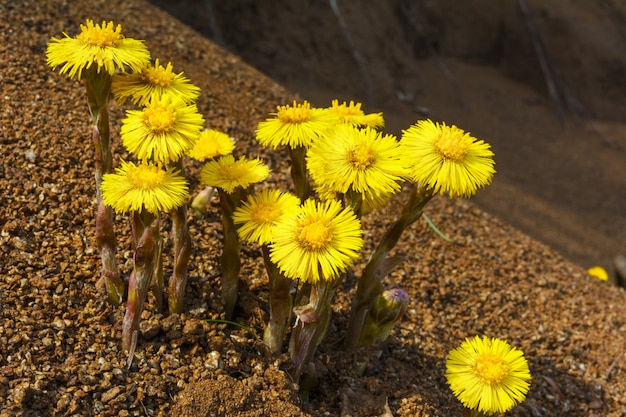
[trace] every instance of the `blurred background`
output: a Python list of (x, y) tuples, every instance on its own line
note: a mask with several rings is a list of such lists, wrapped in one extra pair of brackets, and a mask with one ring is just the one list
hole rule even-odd
[[(418, 119), (427, 118), (455, 125), (492, 144), (497, 159), (494, 183), (471, 199), (476, 205), (550, 246), (581, 267), (602, 266), (616, 279), (616, 266), (626, 265), (626, 210), (626, 2), (619, 0), (475, 0), (464, 2), (452, 0), (150, 0), (158, 6), (316, 106), (327, 107), (332, 99), (361, 101), (366, 112), (384, 111), (387, 132), (399, 135)], [(443, 232), (452, 225), (439, 225)]]

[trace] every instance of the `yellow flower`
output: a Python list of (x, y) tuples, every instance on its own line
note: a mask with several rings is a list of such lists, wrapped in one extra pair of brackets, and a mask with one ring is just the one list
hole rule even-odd
[(349, 208), (342, 209), (341, 204), (335, 200), (329, 200), (320, 204), (308, 198), (302, 205), (295, 216), (289, 216), (284, 218), (278, 223), (274, 232), (274, 242), (270, 247), (270, 258), (278, 267), (285, 276), (292, 279), (300, 279), (306, 282), (313, 284), (321, 280), (333, 280), (341, 273), (348, 269), (354, 259), (358, 258), (363, 244), (362, 234), (360, 222)]
[(351, 100), (349, 106), (345, 101), (340, 105), (337, 100), (332, 100), (331, 107), (327, 108), (330, 112), (337, 115), (342, 123), (350, 124), (359, 127), (370, 127), (376, 129), (384, 127), (384, 119), (382, 113), (377, 113), (365, 114), (361, 109), (361, 103), (355, 103)]
[(384, 135), (369, 127), (361, 129), (348, 124), (339, 125), (327, 134), (317, 139), (307, 153), (307, 167), (315, 183), (325, 189), (340, 193), (346, 193), (350, 189), (363, 195), (372, 193), (375, 198), (382, 195), (389, 196), (400, 190), (399, 181), (408, 174), (404, 163), (401, 159), (397, 141), (393, 135)]
[(225, 155), (216, 160), (209, 161), (202, 169), (200, 173), (200, 178), (201, 182), (209, 186), (218, 187), (224, 190), (226, 193), (231, 194), (240, 187), (244, 189), (248, 188), (252, 184), (261, 182), (269, 177), (269, 168), (259, 160), (249, 160), (244, 157), (238, 160), (234, 159), (233, 155)]
[(165, 94), (160, 98), (155, 98), (142, 110), (130, 110), (126, 112), (127, 116), (123, 121), (121, 129), (121, 138), (124, 146), (141, 160), (165, 164), (178, 161), (182, 155), (186, 154), (195, 144), (204, 123), (204, 119), (199, 113), (196, 105), (186, 105), (182, 100), (173, 98)]
[(188, 189), (184, 177), (177, 171), (166, 171), (154, 165), (144, 164), (136, 165), (131, 162), (121, 161), (122, 166), (114, 174), (104, 174), (101, 186), (104, 203), (113, 208), (116, 212), (123, 213), (134, 211), (140, 212), (144, 210), (156, 214), (169, 211), (182, 205), (185, 201)]
[(240, 225), (237, 230), (239, 237), (243, 240), (250, 242), (255, 242), (261, 244), (267, 244), (273, 241), (273, 232), (276, 227), (277, 222), (286, 216), (293, 216), (298, 211), (300, 203), (299, 198), (291, 194), (282, 192), (276, 189), (271, 190), (265, 189), (259, 193), (249, 196), (246, 202), (245, 202), (233, 212), (233, 220), (235, 225)]
[(225, 133), (215, 130), (204, 130), (201, 133), (194, 147), (189, 151), (188, 155), (193, 158), (199, 161), (203, 161), (207, 159), (211, 159), (232, 153), (234, 146), (234, 140)]
[(271, 114), (276, 117), (271, 117), (259, 123), (256, 132), (256, 139), (264, 146), (276, 149), (281, 145), (286, 145), (293, 149), (300, 147), (308, 147), (311, 143), (316, 138), (338, 122), (338, 118), (325, 109), (311, 108), (310, 104), (306, 101), (301, 104), (297, 104), (294, 100), (293, 105), (277, 106), (277, 112)]
[(199, 95), (200, 88), (192, 84), (188, 78), (184, 76), (182, 72), (178, 74), (173, 73), (173, 67), (169, 61), (165, 68), (160, 64), (157, 58), (154, 65), (147, 64), (141, 71), (128, 74), (113, 75), (111, 87), (114, 97), (120, 103), (124, 103), (128, 98), (135, 104), (142, 106), (146, 106), (152, 98), (157, 97), (167, 93), (172, 97), (176, 97), (188, 104), (193, 103)]
[(65, 38), (51, 38), (47, 51), (47, 64), (54, 69), (58, 66), (62, 66), (59, 72), (62, 74), (67, 73), (71, 79), (75, 76), (80, 80), (83, 70), (90, 68), (95, 62), (98, 73), (102, 67), (111, 76), (117, 68), (124, 70), (124, 66), (128, 66), (132, 71), (138, 71), (150, 62), (150, 54), (143, 41), (130, 38), (125, 38), (121, 32), (122, 28), (119, 24), (114, 28), (114, 23), (102, 21), (102, 25), (95, 24), (88, 18), (85, 25), (80, 24), (81, 32), (74, 39), (64, 33)]
[(589, 275), (601, 281), (606, 282), (608, 281), (609, 277), (607, 272), (603, 267), (599, 266), (590, 267), (587, 271)]
[(455, 395), (465, 407), (485, 413), (502, 413), (508, 411), (518, 403), (523, 401), (530, 388), (531, 377), (528, 364), (521, 351), (511, 346), (505, 341), (495, 338), (481, 337), (477, 336), (473, 339), (467, 339), (457, 348), (450, 351), (446, 363), (446, 377), (451, 389)]
[(477, 189), (489, 185), (495, 172), (493, 154), (489, 144), (475, 138), (455, 126), (448, 126), (444, 123), (436, 124), (429, 120), (421, 120), (404, 132), (400, 142), (402, 154), (411, 161), (410, 176), (415, 183), (422, 183), (433, 189), (435, 193), (448, 193), (452, 198), (462, 196), (468, 197), (476, 193)]

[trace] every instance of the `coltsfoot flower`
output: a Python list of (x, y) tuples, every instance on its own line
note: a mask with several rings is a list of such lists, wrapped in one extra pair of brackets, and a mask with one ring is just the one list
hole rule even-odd
[(235, 225), (239, 225), (237, 231), (240, 238), (245, 241), (258, 243), (262, 245), (267, 244), (273, 241), (274, 231), (278, 222), (283, 218), (287, 216), (293, 216), (299, 210), (300, 202), (299, 198), (291, 194), (275, 189), (265, 189), (258, 193), (250, 196), (247, 200), (233, 212), (233, 220)]
[(150, 64), (146, 65), (139, 71), (128, 74), (121, 74), (112, 76), (112, 92), (115, 98), (120, 103), (124, 103), (128, 98), (135, 104), (142, 106), (146, 106), (153, 98), (157, 98), (166, 93), (183, 101), (187, 104), (193, 103), (198, 97), (200, 92), (200, 88), (192, 84), (188, 78), (184, 76), (183, 72), (177, 74), (173, 72), (173, 67), (170, 61), (164, 68), (159, 62), (157, 58), (154, 65)]
[(348, 124), (336, 125), (338, 126), (316, 140), (308, 151), (306, 160), (308, 169), (317, 186), (332, 192), (345, 193), (349, 190), (365, 195), (373, 193), (375, 201), (379, 196), (389, 196), (400, 190), (399, 181), (409, 174), (400, 155), (397, 139), (392, 135), (384, 135), (369, 127), (361, 129)]
[(200, 173), (200, 181), (206, 185), (220, 188), (229, 194), (234, 193), (238, 188), (247, 189), (250, 185), (261, 182), (268, 178), (270, 169), (259, 160), (250, 160), (243, 157), (236, 161), (233, 155), (226, 155), (215, 160), (209, 161), (202, 169)]
[(295, 100), (292, 105), (277, 106), (277, 112), (271, 114), (271, 117), (259, 123), (256, 132), (256, 139), (264, 146), (276, 149), (281, 145), (286, 145), (292, 149), (299, 147), (303, 147), (307, 148), (312, 142), (316, 138), (338, 122), (338, 117), (329, 112), (328, 110), (320, 108), (311, 108), (310, 103), (305, 100), (302, 104), (297, 104)]
[(189, 151), (188, 156), (202, 162), (208, 159), (213, 159), (220, 156), (232, 153), (235, 145), (233, 139), (225, 133), (212, 129), (208, 129), (201, 132), (193, 148)]
[(531, 377), (528, 365), (522, 351), (510, 346), (507, 342), (500, 339), (476, 336), (472, 339), (467, 339), (457, 348), (450, 351), (446, 363), (446, 377), (451, 389), (455, 395), (466, 408), (489, 414), (506, 412), (524, 400), (530, 388)]
[(125, 147), (139, 159), (143, 161), (150, 161), (160, 164), (166, 164), (177, 161), (194, 146), (205, 122), (195, 105), (187, 105), (182, 100), (172, 97), (167, 93), (159, 98), (155, 98), (142, 110), (127, 110), (127, 117), (123, 120), (121, 130), (121, 138)]
[(402, 133), (401, 144), (401, 151), (411, 162), (410, 178), (417, 183), (423, 183), (437, 193), (448, 193), (451, 198), (474, 195), (479, 188), (489, 185), (495, 172), (493, 154), (488, 143), (477, 139), (455, 126), (448, 126), (444, 123), (435, 123), (430, 120), (421, 120)]
[(589, 268), (588, 267), (587, 273), (591, 276), (601, 281), (606, 282), (609, 280), (609, 276), (607, 272), (603, 267), (599, 266), (594, 266)]
[(352, 99), (348, 105), (345, 101), (340, 105), (337, 99), (331, 101), (331, 106), (328, 110), (339, 117), (339, 122), (348, 124), (359, 127), (370, 127), (376, 129), (384, 127), (384, 119), (382, 113), (377, 113), (365, 114), (361, 108), (362, 103), (355, 103)]
[(360, 222), (350, 208), (343, 209), (340, 202), (333, 200), (320, 203), (310, 199), (304, 202), (295, 216), (286, 217), (278, 223), (274, 232), (274, 242), (270, 248), (270, 258), (286, 277), (314, 284), (322, 280), (331, 281), (347, 270), (353, 260), (359, 257), (363, 242), (361, 226)]
[(63, 74), (67, 73), (69, 77), (81, 79), (82, 71), (90, 68), (93, 64), (97, 65), (97, 73), (103, 68), (109, 75), (113, 75), (117, 68), (124, 70), (127, 66), (133, 71), (139, 71), (150, 62), (150, 54), (143, 41), (124, 37), (121, 25), (115, 26), (113, 22), (102, 21), (102, 25), (94, 23), (92, 19), (87, 19), (85, 25), (80, 25), (81, 33), (73, 38), (64, 33), (65, 38), (58, 38), (52, 37), (47, 49), (47, 64), (54, 69), (58, 66), (62, 66), (59, 72)]
[(122, 161), (121, 166), (112, 174), (104, 174), (101, 187), (104, 203), (119, 213), (147, 211), (155, 215), (161, 212), (167, 212), (184, 204), (188, 191), (186, 180), (179, 172), (174, 170), (166, 171), (155, 165), (143, 164), (136, 165), (131, 162)]

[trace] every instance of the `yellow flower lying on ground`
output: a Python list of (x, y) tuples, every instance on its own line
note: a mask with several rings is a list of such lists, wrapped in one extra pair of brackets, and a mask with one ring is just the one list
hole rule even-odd
[(457, 348), (450, 351), (446, 363), (446, 377), (449, 385), (454, 394), (466, 408), (489, 414), (506, 412), (524, 400), (530, 388), (531, 377), (528, 365), (522, 351), (510, 346), (507, 342), (496, 338), (476, 337), (472, 339), (467, 339)]
[(384, 135), (369, 127), (361, 129), (348, 124), (337, 125), (337, 126), (326, 134), (315, 140), (308, 152), (306, 160), (308, 169), (317, 187), (333, 192), (345, 193), (349, 190), (365, 195), (372, 193), (376, 199), (382, 196), (389, 196), (400, 190), (399, 181), (408, 174), (400, 155), (396, 138), (392, 135)]
[(170, 61), (165, 68), (159, 62), (157, 58), (154, 65), (148, 64), (139, 71), (128, 74), (120, 74), (112, 76), (112, 92), (116, 100), (123, 104), (128, 98), (135, 104), (142, 106), (146, 106), (154, 96), (157, 98), (166, 93), (173, 97), (177, 97), (187, 104), (193, 103), (198, 97), (200, 92), (200, 88), (192, 84), (188, 78), (183, 75), (183, 72), (177, 74), (173, 72), (173, 68)]
[(268, 244), (273, 241), (273, 233), (277, 223), (286, 216), (293, 216), (299, 210), (300, 202), (299, 198), (291, 194), (275, 189), (264, 189), (259, 193), (249, 196), (246, 202), (245, 202), (233, 212), (233, 220), (235, 225), (240, 225), (237, 231), (240, 238), (251, 243)]
[(410, 178), (417, 183), (423, 183), (433, 189), (435, 193), (448, 193), (450, 197), (472, 196), (480, 188), (490, 184), (495, 171), (494, 166), (493, 154), (488, 143), (477, 139), (455, 126), (448, 126), (444, 123), (440, 124), (427, 120), (421, 120), (403, 132), (401, 140), (401, 151), (411, 162), (411, 169)]
[(189, 152), (188, 156), (202, 162), (208, 159), (213, 159), (220, 156), (232, 153), (235, 145), (233, 139), (225, 133), (215, 130), (209, 129), (201, 132), (195, 145)]
[(338, 118), (325, 109), (315, 108), (311, 108), (310, 104), (305, 100), (302, 104), (298, 104), (294, 101), (292, 106), (286, 105), (277, 107), (277, 112), (267, 119), (259, 123), (256, 132), (256, 139), (264, 146), (276, 149), (281, 145), (286, 145), (293, 149), (300, 147), (308, 147), (311, 143), (316, 138), (338, 122)]
[(188, 190), (186, 180), (178, 171), (166, 171), (154, 165), (142, 164), (136, 165), (131, 162), (121, 161), (121, 167), (113, 174), (104, 174), (101, 187), (104, 203), (119, 213), (125, 213), (131, 211), (142, 212), (144, 209), (151, 213), (167, 212), (182, 205), (185, 201)]
[(321, 203), (308, 199), (301, 206), (295, 216), (286, 217), (278, 223), (274, 232), (274, 242), (270, 248), (270, 256), (272, 260), (286, 277), (314, 284), (322, 280), (331, 281), (347, 270), (353, 260), (358, 258), (363, 244), (361, 225), (353, 212), (348, 208), (344, 209), (338, 201), (331, 200)]
[(165, 93), (161, 98), (155, 98), (142, 110), (127, 110), (127, 117), (123, 120), (121, 130), (121, 138), (125, 147), (139, 159), (143, 161), (152, 161), (159, 164), (166, 164), (177, 161), (194, 146), (205, 122), (195, 105), (186, 105), (182, 100), (174, 98)]
[(230, 195), (239, 188), (246, 189), (253, 184), (261, 182), (269, 177), (269, 168), (259, 160), (250, 160), (243, 157), (239, 160), (235, 160), (233, 155), (225, 155), (216, 160), (209, 161), (202, 169), (200, 173), (200, 181), (206, 185), (220, 188)]
[(359, 127), (370, 127), (376, 129), (384, 127), (384, 119), (382, 113), (377, 113), (365, 114), (361, 109), (361, 103), (354, 103), (354, 101), (350, 101), (349, 105), (345, 102), (339, 104), (338, 100), (332, 100), (331, 106), (328, 110), (339, 117), (339, 123), (344, 123)]
[(70, 78), (77, 76), (80, 81), (83, 70), (88, 69), (95, 63), (98, 73), (102, 67), (109, 75), (113, 75), (116, 69), (123, 69), (126, 65), (133, 71), (139, 71), (150, 62), (150, 54), (143, 41), (130, 38), (125, 38), (121, 32), (122, 28), (119, 24), (114, 27), (114, 23), (102, 21), (102, 25), (94, 24), (92, 20), (86, 19), (86, 25), (80, 25), (81, 33), (73, 38), (64, 33), (65, 38), (51, 38), (47, 51), (47, 64), (53, 68), (61, 65), (60, 74), (67, 73)]
[(603, 267), (599, 266), (590, 267), (587, 271), (589, 275), (601, 281), (606, 282), (608, 281), (609, 277), (607, 272)]

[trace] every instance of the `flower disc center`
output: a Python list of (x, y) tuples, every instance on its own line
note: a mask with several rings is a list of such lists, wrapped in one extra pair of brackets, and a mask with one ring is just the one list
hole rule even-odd
[(350, 151), (349, 160), (354, 167), (358, 169), (365, 169), (372, 165), (375, 159), (375, 156), (370, 148), (362, 145), (358, 145)]
[(474, 374), (487, 383), (492, 384), (497, 384), (502, 382), (506, 377), (508, 373), (508, 369), (505, 362), (499, 357), (490, 353), (486, 352), (477, 357), (476, 361), (473, 367)]
[(166, 172), (156, 166), (146, 165), (140, 165), (136, 167), (132, 166), (128, 169), (126, 176), (135, 189), (139, 189), (148, 190), (157, 188), (162, 183), (166, 176)]
[(103, 48), (108, 47), (118, 47), (123, 39), (123, 35), (121, 33), (121, 25), (119, 25), (113, 30), (113, 22), (109, 22), (109, 23), (101, 27), (98, 24), (94, 26), (92, 22), (86, 26), (81, 25), (82, 27), (82, 32), (77, 37), (84, 45), (94, 46)]
[(171, 131), (175, 124), (176, 118), (176, 114), (175, 110), (168, 106), (156, 105), (147, 107), (144, 111), (144, 121), (149, 128), (155, 133), (165, 133)]
[(174, 75), (170, 67), (166, 68), (162, 66), (158, 65), (153, 67), (149, 66), (142, 70), (142, 78), (148, 83), (155, 86), (164, 87), (162, 88), (168, 87), (171, 85), (174, 79)]
[(280, 106), (277, 115), (278, 119), (283, 123), (288, 124), (296, 124), (306, 122), (311, 119), (311, 111), (309, 103), (305, 103), (304, 105), (292, 107), (288, 106)]
[(449, 130), (442, 131), (438, 137), (434, 140), (434, 145), (436, 152), (446, 159), (455, 162), (461, 162), (466, 156), (469, 146), (472, 142), (471, 138), (463, 133), (463, 131), (452, 125)]
[(318, 251), (326, 247), (332, 238), (331, 230), (326, 222), (319, 220), (316, 220), (304, 225), (299, 232), (298, 236), (298, 240), (304, 248), (310, 251)]
[(270, 224), (277, 220), (281, 216), (281, 211), (276, 204), (257, 204), (251, 214), (251, 217), (254, 222), (262, 224)]
[(221, 178), (227, 181), (236, 181), (240, 179), (245, 175), (246, 171), (246, 167), (236, 163), (234, 163), (229, 165), (225, 165), (220, 168), (219, 174), (220, 178)]

